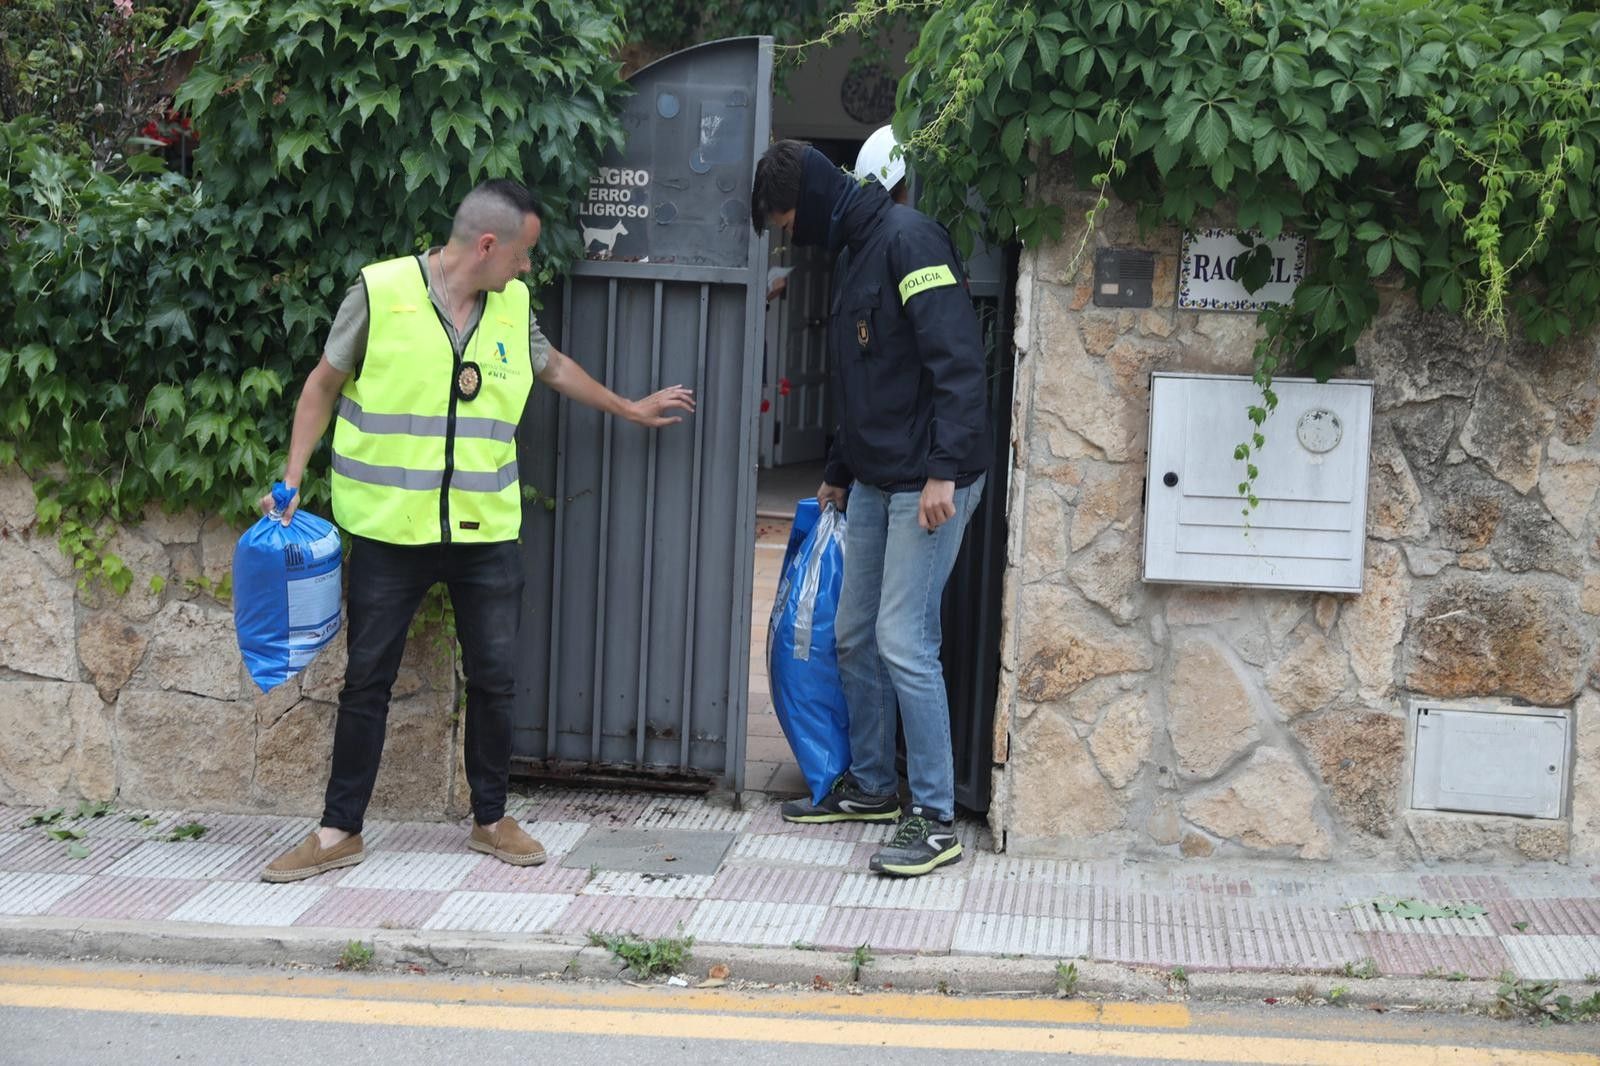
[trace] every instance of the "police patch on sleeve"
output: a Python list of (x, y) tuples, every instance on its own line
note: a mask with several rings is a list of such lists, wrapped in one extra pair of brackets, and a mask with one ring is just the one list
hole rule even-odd
[(907, 275), (898, 283), (898, 290), (903, 305), (914, 295), (925, 290), (958, 284), (954, 273), (948, 265), (938, 265), (919, 269)]

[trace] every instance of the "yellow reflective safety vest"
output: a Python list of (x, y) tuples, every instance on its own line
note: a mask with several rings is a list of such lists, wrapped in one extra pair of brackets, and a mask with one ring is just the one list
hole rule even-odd
[(338, 405), (333, 445), (332, 498), (336, 522), (349, 533), (392, 544), (487, 543), (518, 539), (522, 512), (515, 434), (534, 381), (530, 355), (530, 300), (526, 285), (513, 279), (501, 293), (488, 292), (482, 318), (458, 359), (429, 295), (423, 265), (414, 255), (366, 266), (362, 271), (370, 314), (366, 350), (359, 372), (346, 379)]

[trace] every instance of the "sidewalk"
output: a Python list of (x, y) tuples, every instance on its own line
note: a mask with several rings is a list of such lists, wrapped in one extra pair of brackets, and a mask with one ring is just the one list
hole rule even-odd
[[(465, 824), (371, 823), (365, 863), (288, 886), (258, 882), (260, 867), (308, 831), (309, 819), (168, 813), (125, 812), (47, 827), (83, 829), (87, 857), (70, 858), (68, 845), (25, 823), (33, 811), (0, 807), (0, 952), (24, 950), (28, 931), (68, 929), (91, 952), (97, 930), (137, 923), (140, 930), (260, 938), (275, 930), (336, 931), (354, 938), (386, 931), (497, 934), (496, 944), (583, 944), (592, 931), (659, 937), (692, 934), (700, 958), (715, 946), (845, 953), (867, 944), (872, 955), (997, 956), (1046, 962), (1083, 958), (1167, 971), (1320, 972), (1329, 974), (1493, 978), (1507, 970), (1525, 978), (1582, 981), (1600, 973), (1600, 873), (1553, 867), (1351, 874), (1308, 866), (1231, 868), (1030, 860), (995, 854), (985, 828), (969, 822), (959, 829), (968, 852), (960, 864), (924, 878), (898, 882), (867, 873), (866, 858), (891, 829), (884, 826), (795, 827), (781, 821), (775, 801), (742, 813), (692, 798), (552, 789), (517, 799), (512, 810), (551, 853), (545, 866), (517, 869), (465, 849)], [(1482, 916), (1409, 919), (1377, 911), (1375, 901), (1481, 904)], [(202, 840), (164, 840), (174, 828), (193, 822), (206, 826)]]

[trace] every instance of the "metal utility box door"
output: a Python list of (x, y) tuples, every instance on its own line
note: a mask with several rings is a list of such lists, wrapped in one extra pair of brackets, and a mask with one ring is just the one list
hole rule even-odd
[(1252, 489), (1260, 503), (1248, 511), (1239, 489), (1247, 470), (1234, 452), (1257, 429), (1246, 412), (1262, 400), (1260, 387), (1247, 377), (1157, 373), (1152, 375), (1144, 571), (1145, 581), (1252, 586), (1358, 593), (1362, 586), (1372, 399), (1371, 382), (1288, 380), (1273, 382), (1279, 405), (1261, 429), (1267, 445), (1251, 458), (1260, 473)]
[(749, 225), (748, 203), (755, 162), (770, 140), (771, 39), (745, 38), (710, 43), (675, 54), (635, 74), (623, 118), (628, 143), (604, 161), (578, 214), (587, 255), (541, 318), (552, 341), (598, 380), (630, 399), (679, 383), (694, 389), (698, 410), (677, 425), (651, 431), (537, 389), (520, 437), (523, 484), (554, 499), (553, 511), (532, 499), (524, 512), (523, 547), (527, 578), (513, 753), (520, 769), (621, 782), (650, 780), (739, 789), (743, 774), (754, 527), (756, 402), (760, 368), (766, 252)]
[(1556, 818), (1562, 816), (1570, 745), (1570, 720), (1565, 710), (1453, 706), (1417, 702), (1412, 708), (1414, 749), (1411, 801), (1412, 808)]

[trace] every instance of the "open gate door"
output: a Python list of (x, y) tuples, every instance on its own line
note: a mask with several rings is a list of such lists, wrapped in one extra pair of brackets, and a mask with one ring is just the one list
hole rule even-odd
[(607, 157), (579, 211), (587, 255), (540, 319), (555, 344), (619, 394), (636, 398), (677, 383), (694, 388), (699, 411), (679, 425), (652, 432), (537, 390), (520, 434), (523, 483), (555, 501), (530, 500), (525, 509), (523, 553), (527, 578), (514, 751), (517, 772), (594, 781), (742, 789), (748, 686), (758, 388), (763, 345), (766, 245), (749, 227), (749, 194), (756, 160), (770, 141), (771, 38), (721, 40), (676, 53), (636, 73), (623, 117), (627, 144)]

